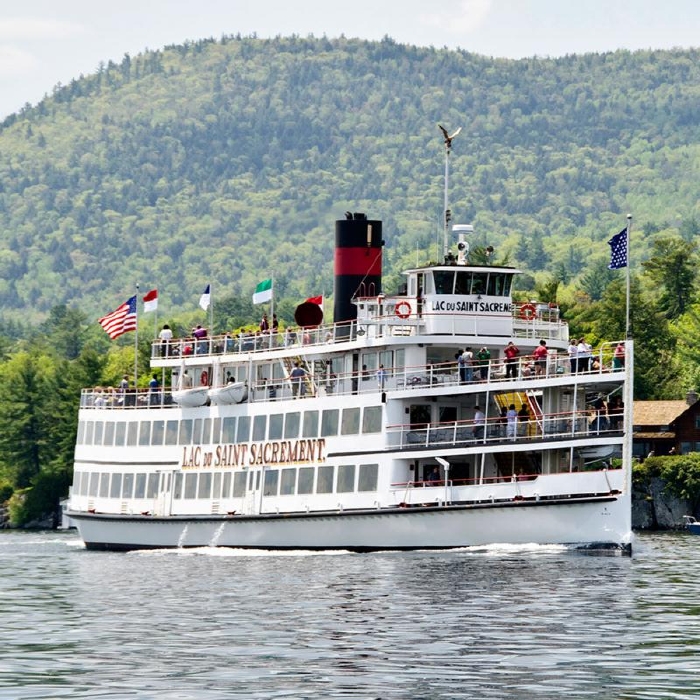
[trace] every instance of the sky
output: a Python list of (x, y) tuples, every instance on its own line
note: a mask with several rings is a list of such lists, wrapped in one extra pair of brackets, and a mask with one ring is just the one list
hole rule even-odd
[(28, 103), (35, 105), (58, 84), (95, 72), (101, 62), (120, 61), (126, 52), (134, 56), (142, 51), (198, 39), (235, 34), (269, 37), (292, 35), (361, 38), (375, 41), (387, 36), (402, 44), (458, 48), (493, 57), (518, 58), (653, 48), (661, 49), (698, 47), (700, 43), (700, 0), (117, 0), (0, 0), (0, 120)]

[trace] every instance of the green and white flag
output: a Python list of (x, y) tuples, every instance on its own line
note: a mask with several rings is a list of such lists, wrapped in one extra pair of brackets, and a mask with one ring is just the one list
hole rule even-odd
[(272, 279), (266, 279), (256, 286), (252, 299), (254, 304), (260, 304), (271, 300), (273, 295), (273, 286)]

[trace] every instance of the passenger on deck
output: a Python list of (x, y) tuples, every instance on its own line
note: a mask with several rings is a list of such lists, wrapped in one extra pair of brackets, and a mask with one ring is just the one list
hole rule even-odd
[(571, 338), (569, 342), (568, 351), (569, 358), (570, 364), (570, 372), (573, 374), (577, 372), (578, 354), (578, 346), (577, 342), (575, 338)]
[(473, 408), (475, 412), (473, 422), (473, 434), (476, 439), (481, 439), (484, 435), (484, 429), (486, 420), (485, 415), (478, 405)]
[(515, 408), (515, 404), (510, 404), (506, 413), (507, 426), (506, 427), (506, 436), (509, 438), (514, 438), (516, 435), (518, 418), (518, 414)]
[(518, 376), (518, 357), (520, 353), (519, 348), (511, 340), (505, 348), (503, 352), (506, 359), (506, 378), (511, 378), (516, 379)]
[(160, 402), (160, 384), (156, 374), (154, 373), (149, 383), (149, 405), (158, 405)]
[(529, 427), (530, 415), (529, 409), (525, 403), (523, 403), (517, 415), (518, 421), (518, 434), (522, 436), (527, 435)]
[(295, 397), (305, 396), (306, 390), (306, 385), (305, 380), (306, 376), (306, 372), (300, 365), (298, 361), (296, 361), (290, 375), (292, 382), (292, 392)]
[(548, 352), (546, 342), (543, 338), (535, 349), (533, 355), (534, 355), (535, 373), (538, 376), (542, 376), (546, 374), (547, 364), (547, 358)]
[(207, 330), (198, 324), (194, 330), (193, 328), (192, 334), (195, 339), (196, 343), (196, 354), (207, 354), (207, 343), (206, 339), (207, 335)]
[(159, 334), (160, 344), (160, 353), (161, 357), (168, 357), (170, 354), (170, 344), (173, 337), (173, 333), (168, 324), (164, 324)]
[(192, 379), (189, 374), (188, 370), (185, 369), (182, 374), (180, 380), (180, 389), (187, 389), (192, 388)]

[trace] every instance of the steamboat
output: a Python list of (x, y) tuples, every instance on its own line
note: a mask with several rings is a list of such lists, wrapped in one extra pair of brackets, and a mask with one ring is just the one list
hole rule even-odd
[(470, 226), (458, 226), (443, 261), (405, 270), (405, 284), (397, 294), (385, 294), (382, 285), (382, 222), (349, 212), (335, 224), (333, 323), (324, 323), (321, 307), (307, 301), (296, 309), (297, 333), (269, 331), (250, 337), (214, 336), (153, 342), (151, 368), (167, 379), (160, 387), (111, 395), (90, 388), (82, 391), (69, 513), (88, 549), (130, 550), (144, 548), (211, 547), (369, 551), (469, 547), (496, 544), (557, 544), (578, 548), (631, 552), (631, 432), (633, 342), (624, 341), (624, 362), (614, 351), (619, 342), (604, 343), (588, 355), (570, 356), (568, 327), (553, 304), (514, 303), (511, 292), (518, 268), (469, 261)]

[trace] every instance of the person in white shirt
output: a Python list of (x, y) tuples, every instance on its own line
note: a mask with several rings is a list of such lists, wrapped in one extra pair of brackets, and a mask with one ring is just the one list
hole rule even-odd
[(478, 405), (474, 407), (475, 412), (473, 422), (473, 433), (475, 438), (479, 439), (483, 438), (484, 433), (485, 421), (485, 415)]

